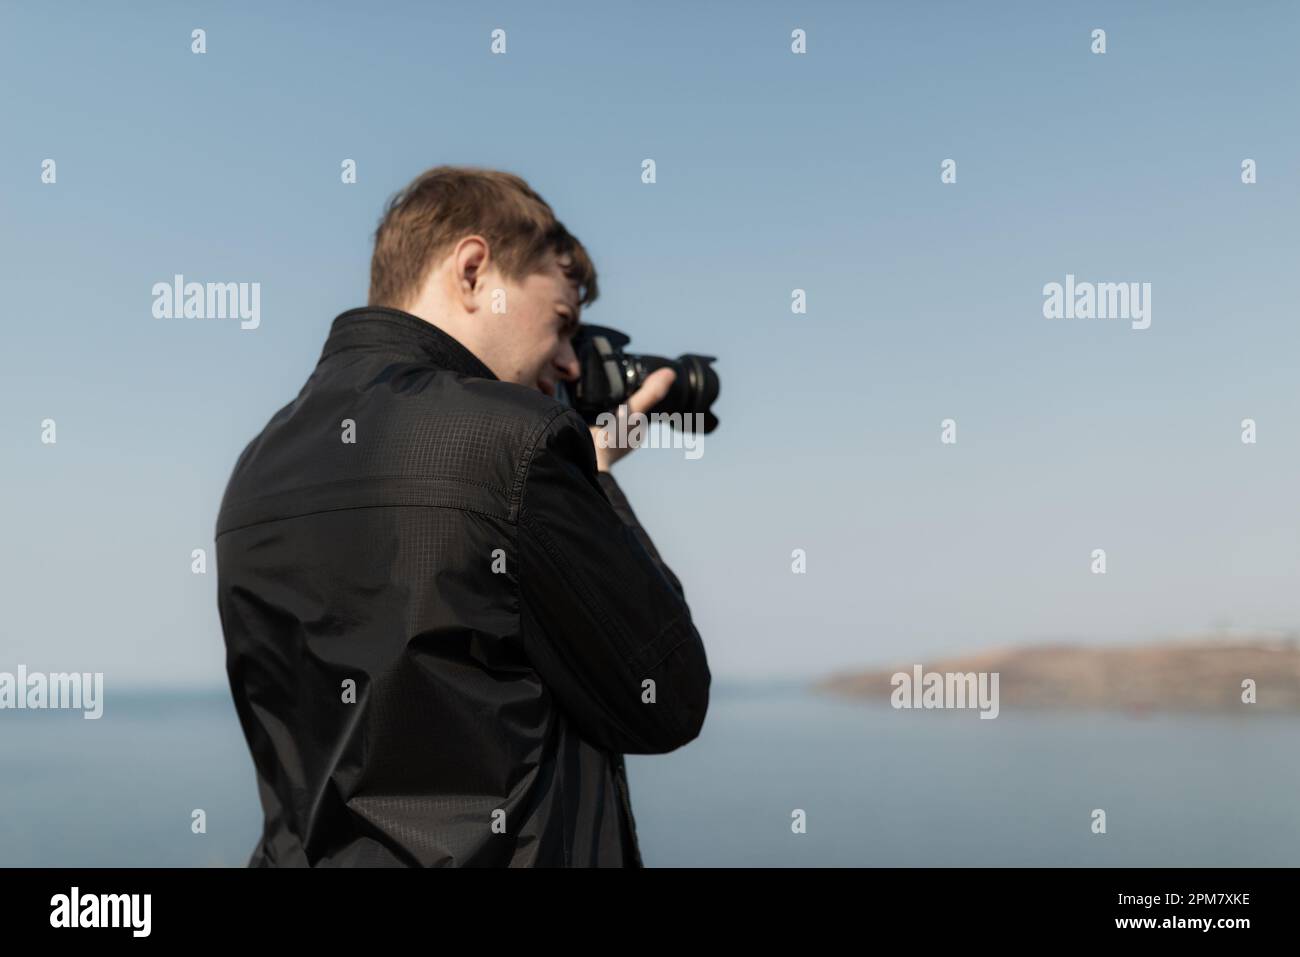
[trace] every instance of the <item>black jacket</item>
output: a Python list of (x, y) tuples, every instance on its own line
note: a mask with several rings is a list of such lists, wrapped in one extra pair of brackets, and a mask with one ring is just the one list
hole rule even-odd
[(670, 752), (698, 736), (709, 704), (710, 671), (679, 582), (661, 560), (610, 474), (597, 472), (591, 435), (578, 413), (532, 389), (503, 382), (456, 340), (417, 317), (392, 309), (362, 308), (335, 319), (318, 364), (295, 400), (280, 410), (242, 453), (225, 492), (216, 528), (220, 612), (234, 703), (254, 761), (266, 823), (249, 866), (436, 865), (641, 866), (622, 754)]

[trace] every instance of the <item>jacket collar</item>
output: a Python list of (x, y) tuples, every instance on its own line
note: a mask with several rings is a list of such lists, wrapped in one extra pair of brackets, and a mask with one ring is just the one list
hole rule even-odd
[(436, 366), (469, 376), (496, 380), (496, 376), (482, 361), (456, 339), (435, 325), (409, 313), (388, 307), (366, 306), (345, 311), (334, 320), (322, 352), (321, 361), (335, 353), (349, 349), (363, 349), (392, 352), (429, 362)]

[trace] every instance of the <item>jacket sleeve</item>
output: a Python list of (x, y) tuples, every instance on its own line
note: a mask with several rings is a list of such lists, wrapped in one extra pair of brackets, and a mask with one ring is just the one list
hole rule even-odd
[(685, 600), (684, 590), (678, 578), (663, 561), (653, 543), (640, 524), (624, 494), (611, 473), (597, 471), (597, 480), (603, 492), (621, 521), (630, 529), (650, 557), (681, 598)]
[(611, 476), (598, 477), (593, 440), (579, 414), (567, 409), (551, 420), (535, 444), (523, 478), (518, 515), (518, 553), (523, 638), (528, 655), (559, 704), (585, 738), (603, 748), (620, 753), (663, 753), (684, 745), (699, 735), (707, 709), (711, 677), (702, 641), (692, 621), (679, 582), (663, 563)]

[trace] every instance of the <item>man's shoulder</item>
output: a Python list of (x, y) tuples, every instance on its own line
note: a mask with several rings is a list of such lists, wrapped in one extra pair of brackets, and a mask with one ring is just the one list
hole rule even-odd
[(499, 453), (507, 453), (514, 460), (531, 455), (538, 444), (560, 429), (582, 426), (581, 419), (571, 407), (532, 388), (498, 380), (461, 376), (439, 370), (428, 388), (392, 402), (384, 402), (383, 426), (394, 438), (426, 436), (443, 456), (485, 445)]
[(466, 410), (488, 417), (506, 427), (516, 428), (527, 434), (546, 428), (557, 417), (569, 410), (568, 406), (532, 388), (498, 380), (455, 376), (455, 382), (461, 393), (461, 401), (448, 403), (451, 412)]
[(581, 427), (581, 419), (565, 404), (525, 386), (426, 367), (388, 365), (383, 368), (332, 370), (316, 377), (298, 398), (273, 419), (242, 456), (223, 499), (220, 529), (314, 509), (373, 503), (434, 501), (450, 504), (461, 503), (490, 513), (511, 514), (517, 487), (537, 446), (550, 443), (556, 431)]

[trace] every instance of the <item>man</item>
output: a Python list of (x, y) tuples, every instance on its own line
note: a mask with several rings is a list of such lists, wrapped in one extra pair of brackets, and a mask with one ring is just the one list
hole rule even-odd
[[(295, 400), (280, 410), (242, 453), (228, 485), (217, 522), (219, 605), (235, 706), (254, 759), (266, 824), (249, 866), (642, 866), (622, 755), (671, 751), (698, 737), (707, 709), (711, 675), (680, 584), (639, 525), (608, 467), (628, 449), (603, 448), (578, 413), (554, 398), (558, 382), (575, 380), (579, 369), (571, 342), (581, 307), (597, 298), (596, 272), (585, 250), (522, 178), (475, 168), (437, 167), (393, 198), (376, 233), (368, 307), (346, 311), (333, 322), (318, 364)], [(631, 411), (648, 411), (666, 394), (673, 372), (661, 369), (628, 402)]]

